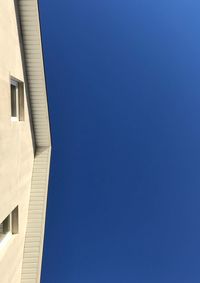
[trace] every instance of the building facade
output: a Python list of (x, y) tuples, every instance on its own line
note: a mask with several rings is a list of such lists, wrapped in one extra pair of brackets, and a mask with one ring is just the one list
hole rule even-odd
[(38, 6), (37, 0), (0, 0), (0, 115), (0, 283), (33, 283), (40, 282), (46, 208), (51, 145), (48, 110), (46, 92), (42, 52)]

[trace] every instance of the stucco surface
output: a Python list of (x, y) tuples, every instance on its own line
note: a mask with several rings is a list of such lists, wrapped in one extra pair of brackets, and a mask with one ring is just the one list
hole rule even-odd
[(18, 33), (14, 4), (14, 0), (0, 0), (0, 223), (18, 204), (19, 208), (19, 234), (14, 236), (5, 244), (0, 246), (0, 283), (16, 283), (20, 282), (24, 243), (27, 220), (29, 200), (30, 196), (31, 180), (34, 156), (32, 138), (27, 104), (26, 93), (25, 98), (25, 121), (19, 122), (15, 122), (11, 121), (10, 90), (10, 75), (24, 82), (24, 77)]

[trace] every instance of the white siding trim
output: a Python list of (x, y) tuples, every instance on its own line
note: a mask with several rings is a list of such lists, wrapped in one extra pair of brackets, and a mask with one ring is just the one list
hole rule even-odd
[(40, 283), (44, 235), (47, 197), (49, 172), (51, 151), (51, 143), (49, 119), (44, 70), (39, 18), (38, 5), (38, 0), (16, 0), (16, 4), (18, 11), (19, 20), (21, 32), (21, 36), (26, 76), (28, 85), (28, 90), (30, 102), (30, 106), (34, 140), (35, 146), (35, 156), (32, 176), (32, 180), (29, 207), (26, 233), (21, 278), (21, 283)]

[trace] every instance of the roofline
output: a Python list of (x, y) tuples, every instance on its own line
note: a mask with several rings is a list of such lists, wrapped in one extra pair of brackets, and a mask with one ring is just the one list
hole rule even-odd
[(18, 13), (18, 17), (22, 49), (22, 55), (25, 67), (25, 80), (27, 83), (27, 89), (29, 97), (29, 104), (31, 116), (32, 130), (35, 150), (35, 154), (32, 177), (30, 197), (26, 232), (21, 277), (21, 283), (40, 283), (44, 235), (47, 199), (49, 172), (51, 153), (51, 140), (48, 108), (45, 79), (42, 47), (39, 16), (38, 1), (36, 0), (15, 0)]

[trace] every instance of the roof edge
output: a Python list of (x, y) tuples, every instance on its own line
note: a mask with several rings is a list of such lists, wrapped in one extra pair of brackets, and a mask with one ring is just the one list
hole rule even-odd
[(46, 211), (50, 163), (51, 155), (51, 139), (49, 117), (44, 68), (40, 24), (38, 2), (37, 0), (15, 0), (18, 12), (21, 34), (22, 47), (25, 69), (25, 75), (28, 87), (28, 92), (30, 103), (30, 108), (35, 148), (35, 155), (33, 167), (31, 186), (29, 206), (26, 232), (21, 277), (21, 283), (40, 283), (42, 260)]

